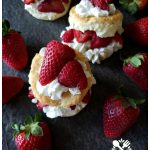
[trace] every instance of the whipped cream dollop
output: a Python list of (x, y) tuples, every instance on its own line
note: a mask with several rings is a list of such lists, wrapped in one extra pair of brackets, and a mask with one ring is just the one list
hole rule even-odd
[(115, 5), (113, 4), (109, 4), (109, 10), (107, 11), (108, 10), (103, 10), (98, 7), (94, 7), (90, 0), (81, 0), (79, 4), (76, 5), (75, 9), (78, 14), (83, 17), (92, 16), (98, 17), (103, 16), (108, 16), (115, 13), (116, 11)]
[[(62, 98), (62, 94), (65, 92), (69, 92), (68, 91), (73, 95), (76, 95), (81, 93), (80, 89), (78, 87), (72, 88), (70, 88), (66, 87), (59, 83), (58, 78), (56, 78), (56, 79), (49, 83), (50, 84), (44, 85), (46, 86), (41, 85), (39, 81), (37, 81), (36, 86), (38, 92), (40, 92), (38, 93), (49, 97), (53, 100), (60, 100)], [(87, 79), (90, 77), (91, 77), (91, 75), (87, 69), (86, 64), (85, 64), (82, 62), (78, 60), (77, 60), (81, 65), (85, 74)], [(41, 48), (41, 49), (39, 53), (41, 56), (45, 56), (44, 55), (46, 48), (46, 47), (45, 47)], [(95, 84), (95, 80), (93, 78), (93, 84)], [(40, 70), (39, 71), (40, 73)]]
[(68, 4), (64, 3), (63, 3), (65, 10), (65, 11), (61, 13), (53, 12), (42, 12), (38, 11), (38, 10), (37, 8), (40, 3), (44, 1), (45, 0), (35, 0), (35, 2), (33, 2), (35, 3), (25, 4), (25, 9), (33, 16), (39, 19), (48, 20), (54, 20), (64, 15), (68, 11), (70, 4), (71, 0), (69, 0), (69, 3)]
[(66, 44), (74, 49), (75, 49), (83, 54), (88, 60), (94, 64), (95, 63), (100, 64), (101, 61), (109, 57), (115, 52), (122, 48), (122, 45), (120, 43), (113, 40), (110, 44), (105, 47), (91, 49), (90, 46), (90, 41), (84, 43), (80, 43), (74, 38), (72, 43), (68, 43), (62, 42), (65, 44)]

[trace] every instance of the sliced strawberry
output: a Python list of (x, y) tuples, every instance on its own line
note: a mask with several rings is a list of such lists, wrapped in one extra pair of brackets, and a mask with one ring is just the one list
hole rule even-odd
[(80, 90), (82, 90), (86, 88), (87, 86), (87, 79), (81, 65), (78, 61), (74, 60), (70, 61), (64, 66), (59, 74), (58, 79), (59, 82), (63, 85), (67, 87), (72, 87), (70, 88), (79, 87)]
[(36, 105), (38, 109), (38, 110), (42, 110), (44, 106), (45, 107), (49, 105), (42, 104), (39, 100)]
[(64, 12), (65, 9), (63, 5), (61, 0), (44, 0), (43, 2), (38, 5), (38, 10), (41, 12), (53, 12), (60, 13)]
[(63, 2), (67, 4), (69, 1), (70, 0), (62, 0)]
[(35, 2), (35, 0), (24, 0), (25, 5), (26, 4), (30, 4)]
[(92, 4), (96, 7), (96, 6), (103, 10), (109, 10), (109, 8), (108, 4), (106, 0), (91, 0)]
[(94, 31), (90, 31), (88, 30), (84, 32), (84, 33), (78, 30), (74, 30), (74, 36), (78, 42), (82, 43), (86, 42), (91, 39), (93, 34), (94, 34)]
[(24, 81), (20, 78), (19, 77), (7, 76), (3, 76), (2, 79), (2, 103), (5, 104), (8, 102), (9, 102), (9, 100), (15, 96), (20, 92), (24, 85)]
[(122, 46), (123, 44), (123, 39), (120, 34), (116, 33), (113, 39), (117, 42), (119, 42)]
[(93, 49), (94, 48), (98, 48), (105, 47), (110, 44), (110, 43), (112, 40), (112, 38), (110, 37), (105, 38), (101, 38), (96, 35), (96, 34), (97, 33), (93, 34), (91, 42), (91, 48)]
[(49, 83), (55, 79), (58, 75), (61, 70), (65, 64), (71, 60), (73, 60), (75, 56), (75, 51), (73, 49), (66, 45), (64, 45), (61, 43), (57, 41), (54, 40), (47, 44), (47, 47), (44, 58), (40, 72), (39, 78), (39, 82), (43, 85), (45, 85)]
[(28, 97), (30, 99), (34, 99), (35, 98), (32, 91), (33, 90), (29, 90)]
[(68, 30), (63, 34), (62, 39), (64, 42), (71, 43), (74, 38), (74, 31), (75, 30), (71, 29), (69, 30)]

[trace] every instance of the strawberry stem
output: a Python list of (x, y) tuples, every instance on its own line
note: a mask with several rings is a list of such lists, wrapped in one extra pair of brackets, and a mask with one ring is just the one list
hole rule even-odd
[(8, 20), (3, 20), (2, 25), (2, 36), (6, 36), (10, 31), (10, 25)]

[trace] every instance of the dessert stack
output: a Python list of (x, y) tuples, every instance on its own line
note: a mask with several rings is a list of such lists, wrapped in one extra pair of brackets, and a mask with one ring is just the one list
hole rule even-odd
[(123, 31), (122, 24), (123, 16), (121, 12), (115, 8), (115, 5), (110, 1), (112, 0), (103, 0), (99, 1), (95, 0), (81, 0), (79, 4), (78, 4), (72, 8), (71, 9), (69, 15), (69, 27), (66, 27), (66, 31), (62, 31), (61, 35), (62, 41), (65, 45), (66, 44), (80, 52), (90, 61), (93, 63), (98, 63), (99, 65), (101, 61), (109, 57), (115, 52), (122, 48), (123, 44), (123, 40), (122, 39), (121, 34)]

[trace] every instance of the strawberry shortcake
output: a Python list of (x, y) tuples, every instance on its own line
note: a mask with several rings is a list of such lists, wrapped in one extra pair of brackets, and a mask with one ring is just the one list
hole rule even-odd
[(31, 68), (29, 75), (29, 82), (30, 86), (29, 91), (29, 98), (31, 98), (33, 103), (36, 103), (37, 109), (42, 109), (44, 113), (46, 113), (47, 117), (51, 118), (55, 118), (59, 116), (62, 117), (66, 117), (76, 115), (80, 111), (86, 106), (90, 99), (90, 92), (92, 85), (96, 82), (91, 72), (90, 66), (88, 62), (83, 55), (79, 52), (75, 52), (72, 48), (57, 41), (53, 40), (47, 44), (47, 47), (42, 48), (38, 54), (36, 54), (32, 61)]
[(34, 17), (38, 19), (45, 20), (55, 20), (63, 16), (67, 13), (70, 6), (71, 0), (21, 0), (24, 2), (25, 6), (25, 10), (26, 10)]
[(115, 8), (115, 5), (110, 1), (112, 0), (81, 0), (80, 3), (75, 6), (70, 10), (69, 17), (69, 27), (66, 28), (66, 31), (62, 31), (61, 35), (62, 41), (63, 43), (68, 45), (73, 48), (82, 53), (87, 59), (93, 63), (98, 63), (98, 64), (103, 60), (109, 57), (115, 52), (122, 48), (123, 42), (121, 35), (123, 31), (122, 24), (123, 16), (121, 12)]

